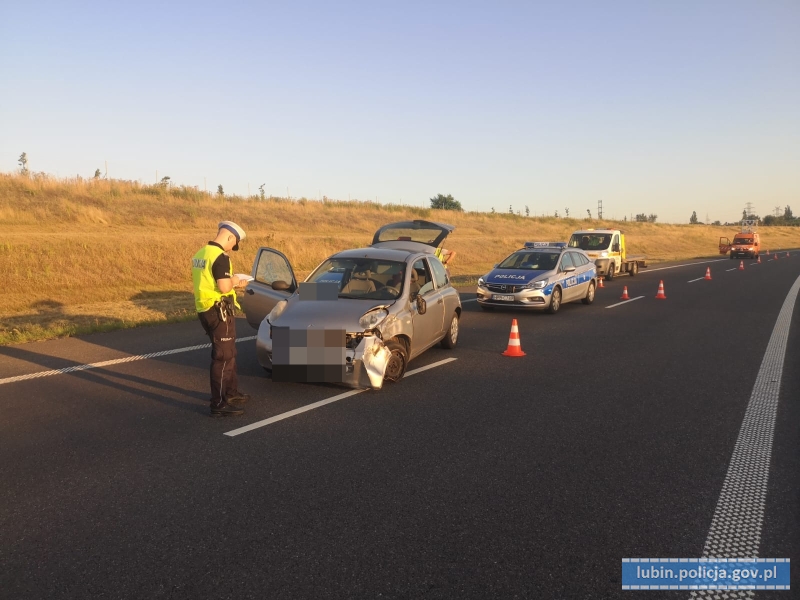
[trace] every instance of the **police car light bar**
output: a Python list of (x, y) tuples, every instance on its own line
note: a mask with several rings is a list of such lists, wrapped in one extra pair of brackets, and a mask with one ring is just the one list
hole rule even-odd
[(527, 248), (537, 248), (552, 247), (563, 248), (567, 247), (567, 242), (532, 242), (528, 241), (530, 242), (525, 242), (524, 247)]

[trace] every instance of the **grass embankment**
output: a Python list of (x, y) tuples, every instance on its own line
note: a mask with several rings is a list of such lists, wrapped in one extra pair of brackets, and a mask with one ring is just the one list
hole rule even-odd
[[(526, 240), (565, 240), (575, 229), (609, 227), (624, 228), (631, 252), (647, 254), (653, 262), (716, 255), (719, 236), (733, 237), (734, 228), (546, 218), (528, 218), (505, 214), (461, 213), (373, 203), (225, 197), (221, 198), (189, 188), (166, 189), (119, 181), (89, 181), (33, 179), (0, 173), (0, 269), (6, 281), (0, 313), (0, 344), (194, 318), (189, 259), (214, 234), (219, 220), (234, 220), (249, 233), (241, 251), (233, 255), (236, 272), (249, 272), (258, 246), (276, 247), (289, 257), (299, 278), (305, 277), (318, 263), (335, 251), (369, 244), (377, 227), (390, 221), (420, 218), (450, 223), (457, 227), (445, 246), (459, 253), (451, 269), (457, 281), (471, 282)], [(800, 247), (800, 228), (761, 228), (762, 239), (766, 247)]]

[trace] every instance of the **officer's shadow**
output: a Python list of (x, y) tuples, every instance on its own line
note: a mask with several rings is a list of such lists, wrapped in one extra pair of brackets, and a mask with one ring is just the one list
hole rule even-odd
[[(85, 363), (65, 358), (52, 356), (35, 352), (22, 345), (0, 347), (0, 354), (28, 363), (40, 366), (47, 370), (61, 370), (66, 372), (46, 377), (73, 377), (89, 383), (117, 390), (137, 397), (155, 401), (169, 406), (198, 413), (206, 414), (208, 397), (207, 393), (187, 389), (151, 379), (102, 367), (77, 369)], [(33, 305), (39, 316), (55, 320), (69, 321), (72, 317), (64, 313), (63, 304), (50, 300), (42, 300)], [(21, 315), (8, 320), (4, 319), (4, 327), (11, 329), (22, 323), (30, 322), (30, 315)], [(164, 300), (158, 295), (154, 298), (144, 291), (138, 300), (155, 300), (159, 305)], [(81, 341), (97, 344), (100, 338), (88, 335)], [(131, 361), (144, 364), (151, 360), (163, 360), (159, 358)], [(175, 398), (171, 395), (181, 396), (186, 399)], [(105, 396), (99, 393), (99, 398)]]

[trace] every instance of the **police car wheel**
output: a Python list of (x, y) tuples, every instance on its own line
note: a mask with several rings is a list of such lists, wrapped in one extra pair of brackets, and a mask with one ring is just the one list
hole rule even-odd
[(586, 306), (592, 304), (595, 298), (595, 286), (594, 282), (590, 282), (587, 292), (586, 296), (581, 300)]
[(445, 336), (441, 341), (441, 346), (446, 349), (453, 349), (457, 343), (459, 323), (458, 314), (454, 312), (451, 321), (449, 329)]
[(562, 295), (561, 294), (561, 288), (555, 287), (552, 292), (551, 296), (551, 300), (549, 305), (546, 311), (551, 314), (555, 314), (560, 308)]
[(405, 345), (396, 339), (393, 338), (385, 343), (386, 348), (390, 350), (391, 354), (386, 368), (384, 377), (385, 381), (395, 382), (400, 380), (403, 376), (405, 372), (407, 363), (407, 353)]

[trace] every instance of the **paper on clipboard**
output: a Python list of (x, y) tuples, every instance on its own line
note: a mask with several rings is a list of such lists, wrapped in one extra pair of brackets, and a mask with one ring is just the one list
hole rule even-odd
[(249, 282), (255, 280), (252, 276), (244, 274), (238, 274), (237, 272), (236, 277), (240, 280)]

